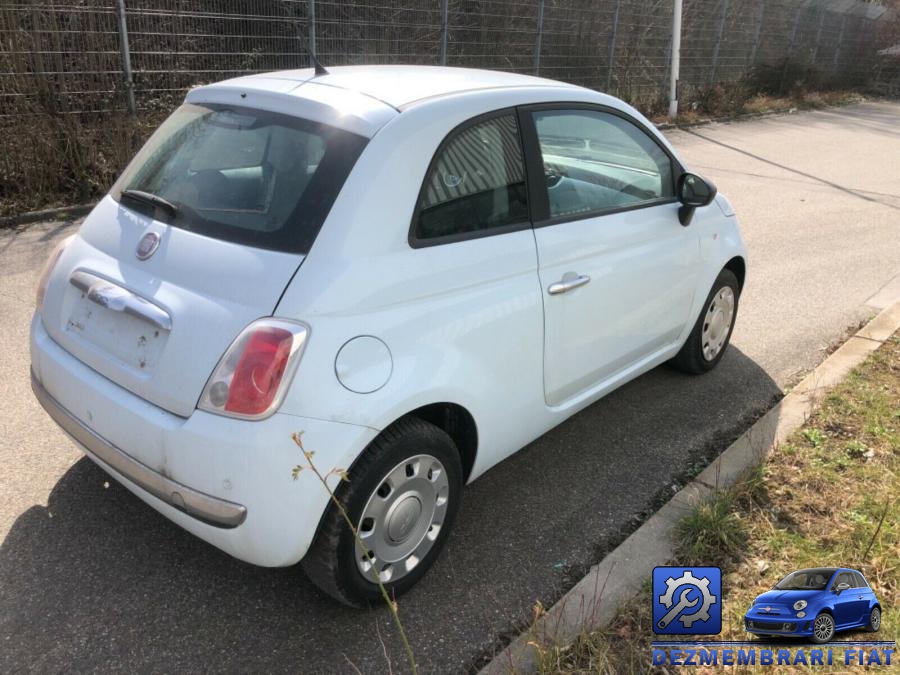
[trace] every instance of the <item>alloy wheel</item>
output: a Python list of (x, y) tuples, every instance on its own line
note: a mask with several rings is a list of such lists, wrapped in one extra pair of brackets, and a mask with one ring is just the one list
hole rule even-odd
[(833, 618), (827, 614), (821, 614), (816, 619), (813, 628), (816, 638), (824, 642), (829, 641), (833, 636), (835, 628)]

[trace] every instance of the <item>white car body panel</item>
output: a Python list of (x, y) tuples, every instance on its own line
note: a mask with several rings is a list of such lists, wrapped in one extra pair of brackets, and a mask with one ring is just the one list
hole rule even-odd
[[(43, 309), (44, 325), (53, 340), (99, 373), (154, 404), (185, 418), (191, 415), (214, 366), (238, 333), (253, 320), (271, 315), (286, 285), (304, 258), (300, 255), (262, 250), (209, 238), (166, 224), (126, 208), (106, 196), (90, 214), (54, 269)], [(96, 310), (68, 280), (76, 269), (86, 270), (131, 291), (164, 309), (172, 319), (172, 330), (168, 336), (145, 326), (149, 330), (141, 336), (149, 343), (166, 340), (158, 361), (142, 365), (113, 358), (103, 345), (83, 332), (78, 312)], [(147, 261), (139, 261), (135, 254), (140, 239), (150, 231), (160, 234), (159, 250)], [(122, 334), (109, 337), (121, 341)]]
[(548, 406), (558, 406), (577, 395), (603, 385), (622, 371), (648, 355), (667, 352), (679, 345), (679, 339), (689, 318), (699, 272), (699, 244), (695, 231), (675, 226), (679, 204), (671, 203), (536, 228), (535, 236), (541, 262), (540, 277), (544, 291), (567, 275), (590, 277), (590, 282), (574, 291), (555, 296), (545, 295), (545, 395)]
[[(676, 203), (416, 249), (409, 241), (411, 219), (425, 174), (437, 148), (453, 128), (481, 114), (517, 106), (549, 102), (593, 103), (629, 114), (676, 157), (671, 145), (633, 108), (607, 95), (538, 78), (463, 69), (348, 66), (314, 79), (312, 69), (246, 77), (192, 90), (186, 99), (258, 108), (324, 122), (370, 138), (306, 256), (241, 246), (194, 234), (135, 213), (106, 197), (91, 214), (50, 275), (43, 311), (32, 324), (32, 361), (35, 380), (74, 417), (151, 469), (207, 494), (246, 505), (247, 520), (231, 530), (205, 524), (116, 476), (148, 504), (201, 538), (239, 558), (261, 565), (289, 565), (303, 558), (329, 500), (308, 472), (294, 482), (290, 470), (304, 459), (289, 436), (301, 430), (321, 472), (350, 467), (377, 434), (402, 416), (428, 404), (448, 403), (463, 407), (476, 422), (478, 446), (469, 481), (607, 392), (674, 356), (686, 339), (716, 276), (733, 257), (747, 258), (732, 208), (724, 197), (696, 212), (689, 228), (678, 224)], [(292, 384), (277, 413), (262, 421), (239, 420), (194, 410), (203, 386), (230, 343), (252, 320), (269, 315), (305, 322), (311, 331)], [(70, 275), (85, 268), (124, 286), (172, 313), (173, 329), (150, 376), (119, 364), (66, 330)], [(343, 346), (361, 335), (384, 343), (370, 372), (358, 358), (335, 362)], [(548, 296), (546, 287), (570, 271), (592, 276), (589, 285), (562, 296)], [(137, 261), (134, 251), (146, 231), (160, 232), (162, 244), (152, 259)]]

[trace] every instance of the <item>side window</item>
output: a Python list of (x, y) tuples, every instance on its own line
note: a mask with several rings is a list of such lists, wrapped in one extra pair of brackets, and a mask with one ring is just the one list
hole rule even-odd
[(506, 226), (527, 222), (529, 218), (526, 194), (524, 163), (516, 118), (512, 113), (500, 115), (472, 125), (455, 134), (438, 152), (426, 177), (418, 206), (414, 232), (417, 239), (424, 240), (455, 235), (475, 234)]
[(548, 192), (550, 217), (575, 216), (596, 211), (639, 205), (673, 197), (674, 193), (672, 163), (667, 154), (640, 128), (617, 115), (591, 110), (534, 111), (533, 115), (542, 154)]
[(862, 575), (857, 572), (853, 572), (853, 576), (856, 582), (856, 587), (865, 589), (869, 587)]
[(833, 584), (832, 587), (833, 590), (837, 590), (838, 586), (842, 584), (848, 584), (850, 588), (854, 587), (854, 583), (849, 573), (843, 572), (838, 575)]

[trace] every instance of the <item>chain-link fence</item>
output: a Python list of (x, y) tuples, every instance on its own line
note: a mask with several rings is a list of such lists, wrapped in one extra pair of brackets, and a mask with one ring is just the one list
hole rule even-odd
[[(313, 43), (321, 61), (328, 65), (355, 63), (412, 63), (480, 67), (536, 74), (606, 91), (639, 102), (664, 96), (670, 66), (672, 0), (357, 0), (346, 2), (316, 0), (57, 0), (50, 2), (12, 2), (0, 6), (0, 117), (44, 113), (108, 111), (128, 105), (125, 61), (129, 59), (138, 109), (170, 106), (190, 86), (239, 74), (307, 66), (307, 46)], [(835, 85), (860, 85), (870, 74), (878, 49), (877, 26), (887, 12), (882, 6), (852, 0), (684, 0), (681, 81), (685, 88), (705, 88), (717, 82), (736, 82), (757, 64), (777, 65), (789, 59), (808, 66)], [(123, 53), (123, 31), (127, 31), (128, 51)]]
[[(665, 110), (671, 66), (673, 0), (4, 0), (0, 5), (0, 216), (56, 203), (82, 202), (102, 195), (138, 145), (193, 85), (243, 74), (307, 66), (310, 46), (326, 65), (365, 63), (407, 63), (489, 68), (544, 76), (610, 92), (651, 113)], [(800, 89), (869, 87), (877, 81), (884, 93), (900, 93), (900, 56), (893, 55), (900, 38), (896, 15), (874, 0), (684, 0), (679, 97), (685, 108), (713, 114), (735, 113), (756, 91), (778, 96)]]

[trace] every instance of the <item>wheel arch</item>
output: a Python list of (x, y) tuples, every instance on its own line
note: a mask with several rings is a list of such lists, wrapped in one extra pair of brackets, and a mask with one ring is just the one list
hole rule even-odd
[(463, 481), (467, 483), (474, 467), (478, 448), (478, 430), (473, 415), (463, 406), (455, 403), (447, 402), (437, 402), (424, 405), (407, 413), (402, 417), (414, 417), (434, 425), (441, 429), (450, 436), (459, 451), (463, 470)]
[(743, 290), (746, 278), (746, 262), (742, 256), (734, 256), (725, 264), (723, 269), (727, 269), (734, 273), (738, 280), (739, 284), (739, 290)]

